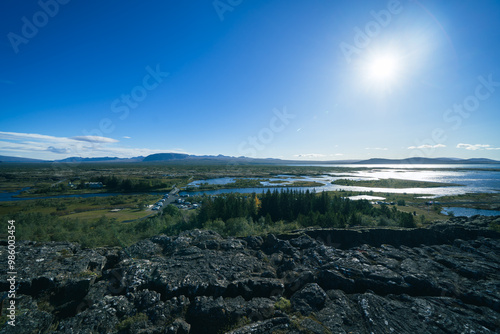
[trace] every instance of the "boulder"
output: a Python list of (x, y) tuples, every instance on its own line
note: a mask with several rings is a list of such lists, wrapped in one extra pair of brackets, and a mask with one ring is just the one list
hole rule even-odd
[(293, 310), (294, 310), (304, 315), (308, 315), (312, 312), (321, 310), (324, 306), (328, 298), (328, 297), (324, 290), (316, 283), (309, 283), (303, 288), (292, 296), (290, 300), (291, 301)]

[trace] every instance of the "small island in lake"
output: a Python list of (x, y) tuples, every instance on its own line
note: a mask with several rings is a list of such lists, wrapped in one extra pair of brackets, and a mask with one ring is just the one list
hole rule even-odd
[(332, 181), (332, 184), (348, 186), (372, 187), (377, 188), (423, 188), (440, 187), (459, 186), (463, 186), (459, 184), (447, 183), (424, 181), (410, 180), (387, 178), (389, 179), (358, 180), (344, 179), (340, 179)]

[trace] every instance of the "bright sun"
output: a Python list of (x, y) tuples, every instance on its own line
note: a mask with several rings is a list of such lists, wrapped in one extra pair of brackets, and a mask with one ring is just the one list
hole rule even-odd
[(398, 57), (394, 55), (390, 54), (380, 55), (374, 56), (368, 65), (367, 72), (369, 80), (374, 83), (385, 84), (389, 84), (394, 83), (398, 76), (400, 70), (400, 66)]

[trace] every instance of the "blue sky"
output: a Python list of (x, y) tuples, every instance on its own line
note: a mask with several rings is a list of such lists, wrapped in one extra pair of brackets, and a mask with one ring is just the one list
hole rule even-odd
[(374, 1), (291, 0), (261, 1), (228, 0), (206, 1), (104, 1), (53, 0), (27, 1), (5, 0), (0, 5), (1, 61), (0, 66), (0, 155), (48, 159), (60, 159), (71, 156), (91, 157), (102, 156), (130, 157), (160, 152), (324, 160), (363, 159), (372, 157), (403, 158), (414, 156), (500, 159), (500, 110), (500, 2), (493, 0), (443, 2), (434, 0)]

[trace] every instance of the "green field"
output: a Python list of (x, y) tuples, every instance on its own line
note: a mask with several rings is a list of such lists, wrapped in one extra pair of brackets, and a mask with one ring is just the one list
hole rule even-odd
[(71, 213), (67, 215), (60, 217), (64, 218), (86, 220), (92, 220), (103, 216), (107, 218), (116, 220), (118, 222), (128, 222), (144, 218), (152, 214), (156, 214), (154, 212), (136, 209), (125, 208), (117, 212), (112, 212), (111, 210), (105, 209), (92, 211), (88, 211), (77, 213)]
[[(156, 195), (142, 194), (140, 195), (121, 195), (102, 197), (78, 198), (58, 198), (27, 200), (18, 201), (0, 202), (0, 215), (14, 214), (20, 212), (36, 212), (50, 215), (56, 217), (82, 218), (89, 219), (99, 219), (102, 215), (109, 216), (113, 216), (119, 220), (126, 220), (144, 217), (148, 212), (144, 210), (144, 205), (153, 204), (162, 197)], [(122, 209), (118, 212), (109, 212), (114, 209)]]

